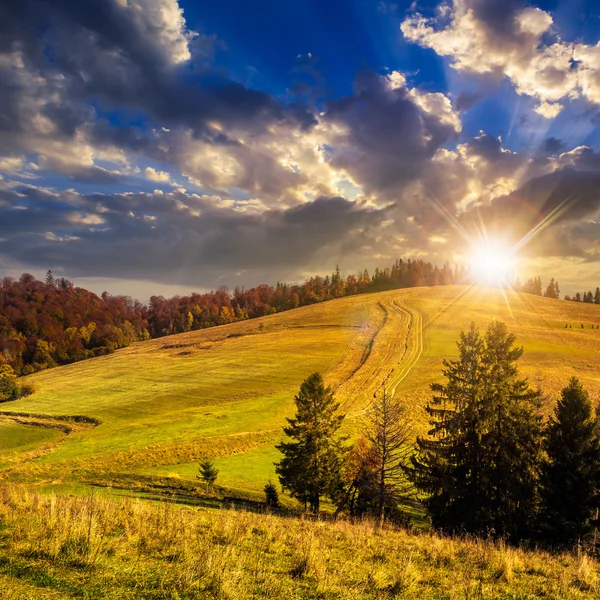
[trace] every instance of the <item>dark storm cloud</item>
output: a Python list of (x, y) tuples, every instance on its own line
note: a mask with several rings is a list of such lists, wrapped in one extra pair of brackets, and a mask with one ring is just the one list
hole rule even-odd
[(388, 79), (370, 71), (363, 71), (357, 77), (354, 88), (354, 94), (331, 102), (327, 105), (326, 118), (348, 128), (347, 139), (332, 149), (330, 161), (334, 166), (348, 171), (363, 187), (367, 192), (383, 195), (398, 194), (406, 183), (419, 177), (437, 150), (456, 134), (455, 127), (436, 112), (428, 112), (414, 100), (406, 86), (392, 87)]
[(543, 140), (543, 141), (540, 147), (540, 152), (543, 154), (556, 154), (561, 152), (565, 150), (565, 143), (559, 139), (551, 136)]
[(243, 213), (229, 205), (217, 205), (213, 199), (182, 194), (125, 194), (58, 197), (33, 188), (4, 192), (0, 198), (12, 205), (3, 211), (6, 217), (0, 225), (0, 254), (10, 255), (13, 260), (43, 268), (50, 264), (75, 276), (87, 274), (208, 286), (215, 285), (219, 276), (227, 274), (232, 281), (238, 271), (262, 272), (289, 269), (300, 272), (308, 265), (330, 268), (332, 260), (340, 259), (349, 248), (356, 258), (366, 244), (373, 243), (378, 226), (388, 217), (389, 209), (378, 210), (337, 197), (323, 198), (288, 210), (272, 210), (259, 214)]

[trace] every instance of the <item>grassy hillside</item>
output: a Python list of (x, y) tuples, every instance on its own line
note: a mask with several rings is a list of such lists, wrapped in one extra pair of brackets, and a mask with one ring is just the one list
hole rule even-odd
[(416, 434), (426, 430), (427, 424), (423, 407), (430, 397), (428, 384), (441, 378), (442, 359), (454, 357), (459, 332), (473, 319), (483, 327), (493, 318), (503, 319), (525, 347), (522, 369), (554, 396), (573, 374), (578, 376), (596, 398), (600, 392), (600, 316), (600, 307), (477, 288), (469, 289), (452, 286), (403, 290), (345, 298), (245, 322), (140, 343), (111, 355), (39, 373), (26, 378), (38, 388), (34, 395), (2, 406), (0, 456), (4, 479), (56, 484), (100, 483), (136, 488), (151, 482), (193, 489), (199, 456), (207, 454), (217, 457), (220, 484), (238, 494), (257, 496), (274, 472), (272, 463), (279, 456), (272, 446), (280, 439), (285, 416), (293, 414), (293, 397), (304, 377), (316, 370), (324, 372), (348, 416), (345, 426), (350, 433), (356, 430), (376, 391), (385, 386), (412, 407)]
[(502, 600), (590, 600), (600, 597), (599, 563), (585, 555), (558, 555), (510, 548), (484, 540), (446, 539), (430, 534), (375, 529), (371, 523), (321, 522), (234, 511), (212, 511), (184, 508), (169, 503), (155, 504), (129, 500), (122, 501), (40, 495), (16, 487), (1, 485), (0, 490), (0, 588), (3, 600), (57, 600), (71, 598), (128, 600), (191, 599), (249, 600), (254, 598), (293, 599), (345, 599)]

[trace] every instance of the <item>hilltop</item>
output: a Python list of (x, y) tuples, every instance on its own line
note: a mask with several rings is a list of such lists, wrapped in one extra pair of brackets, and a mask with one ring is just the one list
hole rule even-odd
[(301, 381), (313, 371), (322, 371), (335, 391), (346, 417), (345, 428), (352, 435), (375, 394), (384, 386), (410, 406), (417, 434), (427, 431), (427, 419), (423, 407), (430, 397), (429, 384), (441, 378), (442, 359), (455, 356), (458, 333), (472, 320), (483, 326), (495, 318), (504, 320), (526, 350), (521, 363), (523, 371), (549, 394), (548, 410), (553, 397), (572, 375), (577, 375), (594, 396), (600, 392), (600, 309), (594, 305), (567, 302), (492, 289), (450, 286), (392, 291), (344, 298), (239, 323), (137, 343), (113, 354), (37, 373), (24, 379), (38, 390), (32, 396), (2, 405), (2, 451), (0, 456), (4, 479), (58, 484), (100, 484), (137, 488), (153, 485), (193, 490), (196, 485), (197, 461), (200, 456), (213, 455), (221, 473), (218, 481), (226, 493), (258, 498), (266, 481), (274, 478), (273, 461), (279, 458), (274, 446), (281, 437), (281, 427), (293, 411), (293, 398)]

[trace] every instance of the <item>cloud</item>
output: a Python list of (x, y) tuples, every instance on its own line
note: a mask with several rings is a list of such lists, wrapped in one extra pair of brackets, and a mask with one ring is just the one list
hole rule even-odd
[(242, 202), (175, 191), (171, 193), (141, 193), (81, 195), (75, 192), (61, 193), (34, 186), (19, 186), (0, 182), (0, 206), (4, 215), (0, 225), (0, 255), (40, 268), (51, 268), (77, 276), (103, 276), (143, 279), (207, 287), (218, 285), (218, 279), (238, 280), (236, 273), (245, 271), (244, 283), (255, 284), (267, 274), (270, 281), (279, 273), (301, 280), (307, 269), (330, 269), (334, 260), (357, 260), (367, 247), (375, 244), (380, 227), (389, 215), (390, 208), (377, 209), (338, 197), (323, 197), (289, 209), (248, 211)]
[(441, 11), (435, 18), (427, 18), (418, 13), (408, 17), (400, 26), (406, 39), (433, 50), (441, 56), (449, 56), (453, 69), (480, 76), (505, 77), (512, 82), (517, 93), (535, 98), (540, 102), (534, 110), (547, 119), (555, 118), (561, 111), (566, 100), (582, 96), (591, 102), (600, 103), (600, 45), (594, 46), (565, 42), (553, 32), (553, 19), (550, 13), (519, 0), (453, 0), (447, 11)]
[(330, 133), (328, 159), (335, 168), (344, 170), (368, 194), (376, 194), (385, 198), (395, 198), (406, 184), (419, 176), (437, 151), (460, 131), (461, 123), (448, 98), (441, 94), (422, 93), (407, 86), (405, 77), (400, 72), (393, 72), (385, 77), (369, 71), (363, 71), (356, 79), (353, 95), (329, 102), (326, 107), (324, 120), (334, 126)]
[(158, 171), (151, 167), (147, 167), (144, 171), (144, 173), (147, 179), (154, 182), (158, 182), (169, 183), (170, 181), (170, 173), (162, 171)]
[(471, 207), (459, 217), (460, 225), (473, 233), (484, 224), (489, 234), (506, 236), (512, 244), (527, 239), (522, 251), (525, 255), (541, 257), (579, 258), (587, 260), (597, 260), (600, 256), (597, 252), (591, 254), (594, 244), (590, 244), (590, 238), (580, 235), (583, 227), (597, 231), (591, 224), (600, 221), (600, 153), (586, 147), (581, 147), (562, 154), (530, 163), (530, 168), (520, 185), (508, 193), (496, 196), (486, 203), (479, 203)]
[[(283, 102), (264, 92), (247, 88), (211, 66), (209, 58), (216, 40), (188, 30), (177, 0), (57, 0), (52, 3), (42, 0), (2, 3), (0, 10), (0, 79), (3, 83), (0, 98), (0, 134), (4, 152), (43, 154), (51, 161), (72, 161), (77, 170), (80, 155), (89, 158), (87, 166), (95, 165), (106, 149), (125, 148), (128, 140), (137, 151), (156, 153), (161, 140), (172, 128), (179, 129), (208, 144), (224, 142), (228, 135), (211, 139), (215, 125), (221, 129), (239, 129), (249, 136), (264, 132), (277, 123), (308, 130), (315, 122), (312, 113), (301, 105)], [(120, 127), (98, 126), (98, 107), (104, 110), (133, 111), (144, 120), (144, 127), (131, 128), (128, 134), (138, 134), (137, 138), (127, 137)], [(67, 143), (73, 146), (73, 152), (63, 152)]]
[[(499, 138), (483, 133), (465, 138), (459, 111), (467, 110), (484, 92), (460, 95), (453, 105), (447, 95), (416, 86), (402, 72), (364, 69), (357, 74), (351, 93), (333, 100), (312, 56), (295, 71), (304, 81), (282, 98), (244, 86), (214, 64), (214, 55), (224, 47), (220, 39), (191, 32), (176, 0), (23, 0), (0, 4), (0, 259), (61, 271), (70, 276), (117, 277), (211, 287), (223, 281), (251, 285), (261, 281), (296, 280), (339, 263), (351, 269), (381, 265), (403, 254), (444, 260), (465, 242), (460, 231), (487, 223), (504, 223), (519, 235), (570, 196), (569, 205), (543, 234), (555, 236), (551, 252), (592, 261), (594, 209), (600, 161), (596, 152), (584, 146), (570, 150), (558, 139), (548, 137), (534, 155), (513, 151)], [(414, 14), (402, 26), (406, 37), (449, 58), (456, 69), (486, 78), (510, 78), (518, 92), (538, 99), (537, 112), (552, 118), (569, 98), (580, 94), (592, 101), (600, 97), (596, 46), (564, 43), (554, 33), (551, 15), (515, 0), (457, 0), (433, 20)], [(123, 192), (155, 187), (173, 186), (173, 191)], [(530, 252), (544, 252), (532, 243)]]

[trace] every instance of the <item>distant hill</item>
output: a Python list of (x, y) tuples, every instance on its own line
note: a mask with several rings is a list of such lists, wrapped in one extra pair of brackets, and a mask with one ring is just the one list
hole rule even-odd
[(198, 330), (263, 316), (332, 299), (359, 294), (407, 287), (445, 285), (465, 280), (464, 270), (446, 265), (440, 268), (422, 260), (398, 260), (389, 268), (375, 270), (371, 276), (366, 270), (342, 277), (338, 267), (330, 276), (309, 278), (301, 285), (278, 284), (274, 286), (264, 284), (250, 289), (236, 288), (232, 293), (224, 286), (214, 291), (170, 298), (152, 296), (147, 306), (127, 296), (113, 296), (105, 292), (100, 296), (81, 288), (64, 278), (56, 279), (49, 270), (44, 283), (25, 273), (18, 279), (7, 277), (0, 281), (0, 364), (6, 362), (20, 375), (107, 354), (139, 340)]

